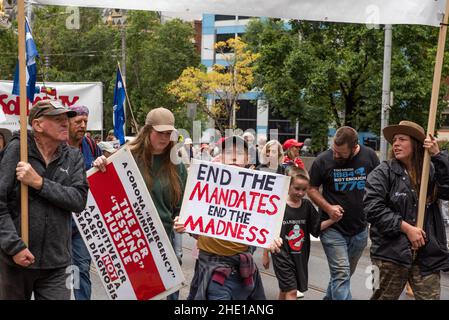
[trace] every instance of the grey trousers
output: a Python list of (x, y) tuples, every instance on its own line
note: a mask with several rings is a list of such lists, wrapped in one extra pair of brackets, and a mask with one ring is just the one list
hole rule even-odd
[(19, 267), (11, 266), (0, 260), (0, 300), (30, 300), (34, 293), (34, 300), (70, 300), (71, 291), (70, 286), (70, 273), (66, 273), (66, 268), (48, 269), (30, 269)]

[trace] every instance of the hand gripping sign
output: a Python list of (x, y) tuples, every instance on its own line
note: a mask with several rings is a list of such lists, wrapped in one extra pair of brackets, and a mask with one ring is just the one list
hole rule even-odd
[(112, 155), (105, 174), (94, 168), (88, 171), (88, 178), (90, 189), (86, 209), (80, 213), (73, 214), (75, 221), (89, 251), (103, 284), (110, 299), (146, 300), (151, 299), (160, 299), (179, 289), (184, 281), (184, 277), (180, 266), (146, 186), (133, 157), (128, 148), (124, 147)]
[(266, 248), (272, 243), (273, 239), (279, 236), (285, 209), (290, 177), (215, 163), (204, 161), (194, 160), (190, 167), (179, 220), (184, 223), (187, 232)]

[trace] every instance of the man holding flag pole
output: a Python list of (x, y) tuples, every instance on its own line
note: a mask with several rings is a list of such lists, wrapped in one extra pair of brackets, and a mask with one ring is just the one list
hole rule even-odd
[[(67, 145), (68, 135), (69, 119), (77, 113), (65, 107), (58, 101), (50, 100), (41, 100), (31, 108), (28, 122), (32, 128), (24, 144), (18, 134), (14, 135), (5, 150), (0, 168), (0, 299), (29, 300), (33, 293), (36, 300), (42, 299), (61, 300), (70, 299), (69, 279), (72, 273), (66, 268), (72, 264), (70, 245), (72, 236), (71, 221), (72, 212), (81, 212), (86, 206), (88, 187), (83, 158), (79, 150)], [(24, 240), (23, 231), (19, 233), (21, 207), (17, 196), (20, 192), (19, 182), (28, 187), (30, 199), (29, 226), (29, 242)], [(20, 160), (18, 151), (23, 143), (30, 155), (26, 161)]]
[[(70, 275), (66, 269), (71, 263), (70, 243), (71, 237), (71, 212), (81, 212), (86, 206), (88, 188), (82, 156), (78, 150), (70, 147), (66, 143), (68, 136), (68, 119), (77, 113), (65, 107), (58, 101), (42, 100), (35, 104), (31, 110), (27, 121), (26, 79), (25, 58), (29, 67), (34, 65), (33, 59), (37, 54), (37, 50), (24, 18), (24, 0), (18, 1), (20, 98), (20, 134), (14, 136), (4, 151), (0, 168), (0, 300), (28, 300), (34, 295), (35, 300), (48, 299), (70, 299), (70, 287), (67, 280)], [(32, 74), (29, 75), (29, 89), (34, 86)], [(27, 27), (27, 53), (25, 56), (25, 31)], [(31, 200), (30, 205), (30, 216), (28, 216), (28, 193)], [(33, 128), (27, 133), (27, 123)]]

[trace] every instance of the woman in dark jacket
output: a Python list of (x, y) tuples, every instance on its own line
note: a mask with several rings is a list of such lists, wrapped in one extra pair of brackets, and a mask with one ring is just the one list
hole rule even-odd
[[(427, 138), (422, 127), (410, 121), (401, 121), (399, 125), (393, 125), (385, 128), (383, 132), (386, 139), (392, 146), (392, 159), (382, 163), (368, 176), (364, 201), (365, 213), (370, 224), (371, 258), (379, 272), (374, 272), (374, 291), (371, 299), (398, 299), (407, 281), (411, 284), (416, 299), (440, 299), (440, 271), (449, 270), (449, 252), (447, 247), (445, 230), (441, 213), (438, 204), (438, 198), (449, 199), (449, 160), (447, 154), (442, 154), (434, 137)], [(424, 223), (424, 231), (416, 226), (420, 183), (425, 148), (431, 156), (431, 162), (427, 201)]]

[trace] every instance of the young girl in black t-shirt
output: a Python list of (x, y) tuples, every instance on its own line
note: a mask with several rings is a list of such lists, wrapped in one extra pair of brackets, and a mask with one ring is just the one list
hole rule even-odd
[[(280, 236), (283, 240), (283, 244), (280, 252), (272, 255), (274, 271), (278, 280), (280, 289), (279, 300), (296, 300), (297, 296), (297, 290), (304, 293), (308, 288), (308, 263), (310, 252), (310, 233), (317, 238), (321, 229), (323, 230), (335, 222), (337, 222), (330, 219), (320, 222), (320, 216), (312, 204), (308, 199), (304, 199), (309, 185), (309, 179), (307, 173), (301, 170), (296, 169), (289, 172), (291, 179), (282, 227)], [(263, 258), (264, 269), (268, 269), (270, 260), (266, 249)]]

